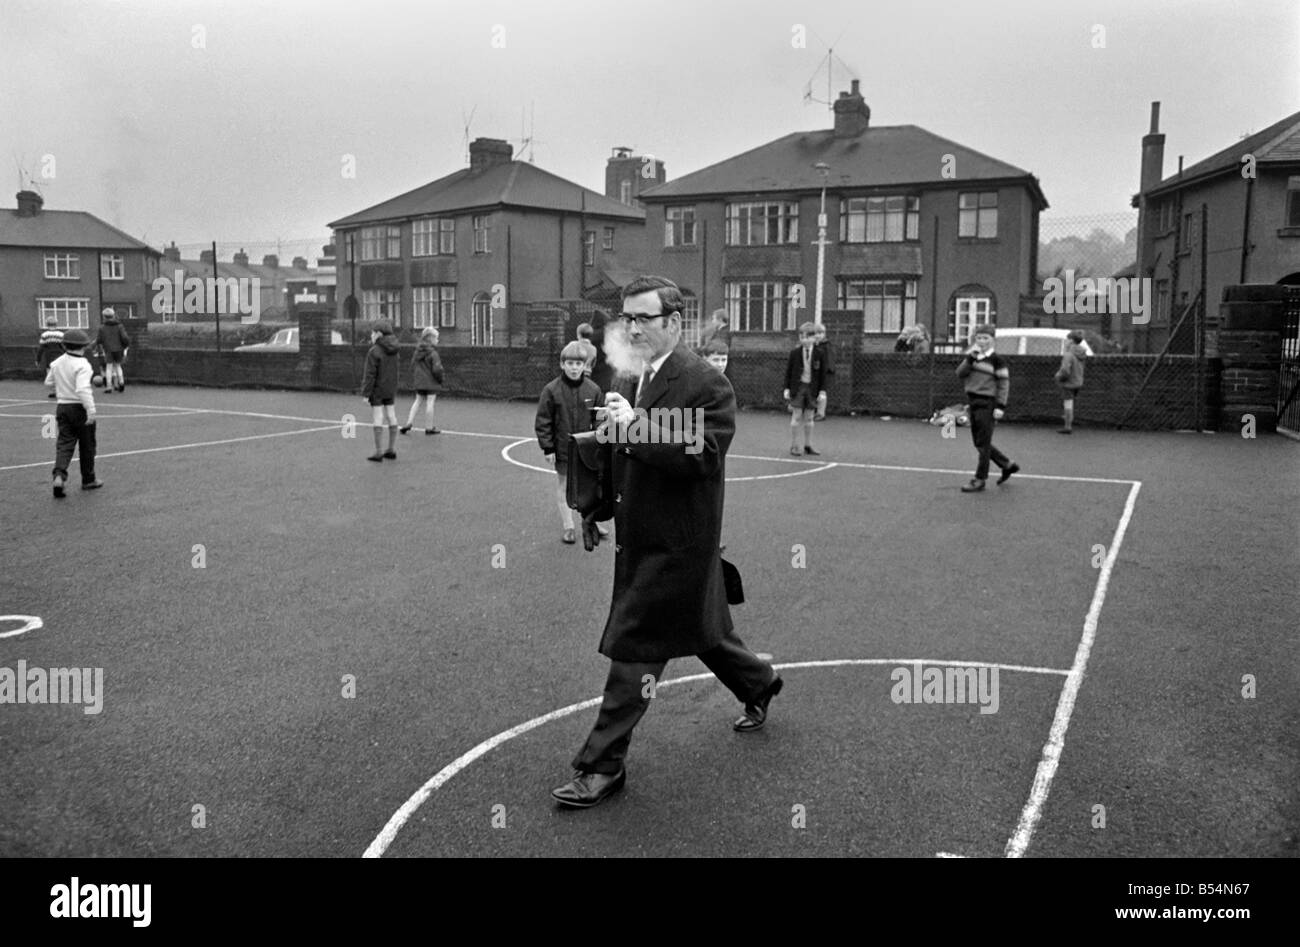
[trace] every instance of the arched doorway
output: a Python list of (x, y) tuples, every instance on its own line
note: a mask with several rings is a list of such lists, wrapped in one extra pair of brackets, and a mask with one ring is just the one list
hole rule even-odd
[(493, 344), (493, 313), (491, 303), (491, 296), (486, 292), (479, 292), (473, 297), (472, 306), (471, 338), (469, 344), (477, 346), (489, 346)]

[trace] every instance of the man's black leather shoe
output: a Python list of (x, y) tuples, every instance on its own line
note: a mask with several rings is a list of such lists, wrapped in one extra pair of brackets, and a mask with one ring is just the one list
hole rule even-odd
[(759, 729), (765, 724), (768, 706), (772, 698), (780, 692), (783, 686), (783, 679), (778, 675), (754, 702), (746, 704), (744, 714), (733, 723), (733, 729), (739, 732), (747, 732)]
[(561, 805), (577, 808), (587, 808), (597, 805), (622, 788), (626, 779), (626, 770), (622, 767), (617, 774), (590, 773), (576, 772), (574, 778), (567, 784), (553, 790), (552, 795)]

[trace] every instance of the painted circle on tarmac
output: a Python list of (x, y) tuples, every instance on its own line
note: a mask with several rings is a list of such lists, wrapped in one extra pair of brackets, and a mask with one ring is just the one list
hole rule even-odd
[[(836, 462), (816, 463), (792, 459), (759, 457), (747, 455), (731, 455), (732, 459), (750, 461), (762, 461), (778, 464), (787, 464), (797, 468), (786, 472), (747, 476), (729, 476), (725, 479), (727, 483), (780, 479), (790, 478), (820, 473), (836, 467)], [(534, 438), (522, 438), (504, 446), (501, 451), (502, 458), (512, 465), (541, 473), (555, 475), (555, 468), (524, 462), (513, 457), (511, 452), (523, 445), (536, 443)]]
[[(0, 615), (0, 639), (17, 636), (43, 627), (43, 621), (39, 616), (17, 615)], [(15, 629), (2, 630), (6, 624), (11, 622), (22, 622), (23, 626)]]

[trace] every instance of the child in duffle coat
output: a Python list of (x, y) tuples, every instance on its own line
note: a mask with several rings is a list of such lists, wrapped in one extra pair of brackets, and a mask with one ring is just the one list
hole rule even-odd
[[(584, 375), (589, 352), (581, 341), (567, 343), (561, 353), (561, 374), (545, 386), (540, 396), (535, 421), (535, 430), (539, 445), (548, 461), (554, 465), (557, 474), (556, 491), (563, 532), (562, 543), (574, 544), (576, 540), (573, 512), (567, 504), (567, 466), (569, 446), (573, 434), (594, 430), (593, 408), (603, 405), (604, 399), (600, 388)], [(602, 524), (598, 529), (603, 537), (609, 533)]]
[(436, 396), (444, 380), (444, 371), (436, 346), (439, 340), (438, 329), (427, 326), (423, 331), (412, 360), (412, 386), (417, 393), (410, 410), (406, 424), (399, 429), (401, 434), (409, 433), (423, 401), (426, 421), (425, 435), (434, 435), (441, 432), (434, 424), (434, 411)]
[[(385, 459), (396, 459), (395, 447), (398, 425), (394, 406), (399, 376), (398, 343), (391, 323), (383, 321), (377, 323), (372, 333), (372, 346), (366, 356), (362, 395), (373, 408), (373, 428), (375, 452), (366, 459), (375, 462), (381, 462)], [(382, 451), (383, 428), (386, 424), (388, 428), (388, 450)]]
[(1061, 364), (1055, 376), (1055, 380), (1062, 389), (1063, 397), (1063, 427), (1057, 432), (1063, 434), (1072, 434), (1072, 426), (1074, 418), (1074, 402), (1084, 383), (1084, 361), (1086, 354), (1082, 346), (1083, 333), (1077, 329), (1069, 333)]

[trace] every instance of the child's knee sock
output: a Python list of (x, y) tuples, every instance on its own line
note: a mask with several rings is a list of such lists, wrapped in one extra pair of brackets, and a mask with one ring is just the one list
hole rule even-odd
[(800, 417), (800, 412), (796, 411), (792, 411), (791, 420), (791, 442), (792, 448), (799, 448)]
[(388, 427), (388, 451), (394, 451), (398, 432), (398, 428), (396, 424), (390, 424)]
[(557, 477), (558, 481), (557, 488), (557, 498), (563, 529), (574, 529), (573, 510), (568, 506), (566, 484), (565, 478), (561, 477)]
[(1072, 426), (1074, 414), (1074, 408), (1072, 400), (1064, 403), (1064, 427), (1069, 430)]
[(373, 428), (373, 433), (375, 448), (375, 453), (377, 454), (382, 452), (382, 438), (383, 430), (381, 426), (375, 425)]
[(431, 430), (434, 426), (434, 411), (436, 395), (431, 394), (426, 397), (426, 404), (425, 408), (426, 418), (426, 428)]
[(420, 405), (421, 398), (417, 395), (410, 409), (405, 427), (412, 427)]
[(814, 425), (814, 420), (810, 418), (804, 422), (804, 441), (806, 446), (812, 446), (812, 441), (811, 441)]

